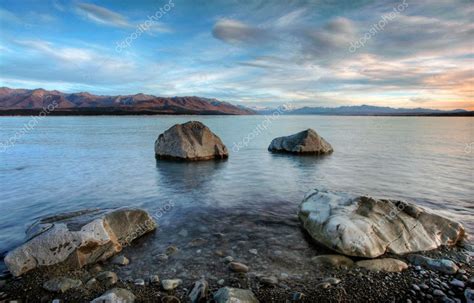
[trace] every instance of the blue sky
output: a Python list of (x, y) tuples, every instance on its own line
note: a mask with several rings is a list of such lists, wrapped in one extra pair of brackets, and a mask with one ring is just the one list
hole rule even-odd
[(365, 104), (399, 107), (473, 108), (474, 52), (474, 5), (472, 1), (411, 0), (393, 1), (335, 1), (325, 0), (303, 1), (245, 1), (241, 0), (209, 1), (156, 0), (152, 1), (72, 1), (61, 0), (26, 1), (0, 0), (0, 85), (17, 88), (41, 88), (72, 92), (84, 91), (109, 95), (144, 93), (163, 96), (194, 95), (213, 98), (251, 106), (271, 106), (290, 102), (297, 106), (331, 106)]

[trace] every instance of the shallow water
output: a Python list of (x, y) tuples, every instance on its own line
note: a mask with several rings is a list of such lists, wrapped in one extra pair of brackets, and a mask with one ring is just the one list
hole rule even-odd
[[(241, 250), (251, 259), (248, 249), (269, 250), (268, 254), (292, 254), (287, 249), (312, 254), (299, 229), (295, 214), (297, 206), (307, 191), (315, 187), (387, 198), (403, 199), (446, 212), (466, 225), (470, 231), (474, 231), (474, 119), (437, 117), (362, 117), (286, 116), (278, 117), (244, 147), (237, 151), (234, 146), (266, 119), (262, 116), (154, 116), (106, 117), (46, 117), (32, 130), (19, 138), (15, 145), (0, 155), (0, 250), (5, 251), (21, 243), (27, 225), (43, 215), (87, 208), (143, 207), (155, 215), (162, 228), (151, 237), (151, 251), (158, 253), (171, 244), (197, 251), (191, 241), (200, 237), (207, 239), (205, 254), (217, 250)], [(159, 134), (174, 124), (190, 120), (200, 120), (221, 137), (232, 153), (227, 161), (187, 163), (156, 161), (154, 155), (154, 141)], [(312, 127), (331, 143), (336, 151), (327, 157), (298, 157), (269, 153), (266, 149), (272, 138), (297, 132)], [(32, 118), (28, 117), (0, 117), (0, 143), (8, 140)]]

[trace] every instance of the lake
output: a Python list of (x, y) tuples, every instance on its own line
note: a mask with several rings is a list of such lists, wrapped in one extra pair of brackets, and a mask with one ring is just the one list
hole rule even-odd
[[(297, 207), (306, 192), (313, 188), (321, 188), (385, 198), (401, 199), (417, 203), (431, 209), (437, 209), (464, 223), (470, 231), (474, 231), (474, 178), (473, 174), (474, 146), (474, 117), (353, 117), (331, 116), (280, 116), (263, 124), (265, 116), (99, 116), (95, 117), (48, 117), (38, 122), (34, 128), (17, 137), (15, 144), (0, 154), (0, 250), (5, 251), (23, 242), (25, 228), (39, 217), (50, 214), (87, 208), (113, 208), (125, 206), (134, 206), (148, 209), (158, 220), (161, 228), (154, 237), (165, 245), (189, 241), (201, 233), (226, 230), (230, 233), (243, 234), (242, 228), (257, 230), (259, 225), (298, 224), (295, 218)], [(182, 123), (190, 120), (198, 120), (210, 127), (226, 144), (230, 152), (229, 160), (213, 162), (180, 163), (156, 160), (154, 156), (154, 143), (158, 135), (176, 123)], [(313, 128), (333, 146), (335, 153), (325, 157), (293, 156), (269, 153), (266, 148), (274, 137), (292, 134), (307, 128)], [(0, 117), (0, 142), (5, 142), (30, 121), (32, 117)], [(283, 230), (267, 228), (265, 232), (277, 238)], [(259, 125), (266, 125), (260, 132), (248, 137)], [(295, 237), (292, 244), (302, 240)], [(233, 143), (240, 143), (240, 149)]]

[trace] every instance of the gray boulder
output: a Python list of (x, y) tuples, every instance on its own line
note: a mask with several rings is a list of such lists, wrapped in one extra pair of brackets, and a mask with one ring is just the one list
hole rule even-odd
[(226, 147), (218, 136), (214, 134), (211, 130), (202, 123), (197, 121), (192, 121), (182, 124), (176, 124), (159, 136), (155, 143), (155, 153), (157, 158), (162, 159), (172, 159), (192, 161), (201, 160), (220, 159), (224, 159), (228, 157), (228, 151)]
[(214, 295), (214, 300), (218, 303), (258, 303), (259, 301), (251, 291), (246, 289), (240, 289), (227, 287), (223, 287), (218, 290)]
[(388, 252), (396, 254), (404, 254), (412, 252), (431, 250), (443, 245), (450, 246), (456, 245), (465, 235), (465, 230), (461, 224), (418, 206), (404, 202), (391, 200), (381, 200), (368, 197), (360, 197), (326, 191), (314, 190), (306, 195), (299, 207), (298, 215), (303, 226), (314, 239), (327, 247), (345, 255), (374, 258)]
[(112, 211), (93, 210), (69, 213), (54, 216), (41, 219), (27, 230), (27, 242), (7, 254), (4, 260), (6, 265), (13, 275), (18, 276), (38, 267), (53, 265), (60, 263), (72, 268), (80, 268), (87, 264), (103, 261), (113, 256), (135, 239), (156, 228), (156, 222), (146, 211), (138, 209), (120, 209)]
[(313, 154), (318, 155), (327, 154), (333, 152), (332, 146), (321, 137), (312, 129), (307, 129), (307, 130), (300, 132), (296, 134), (284, 137), (280, 137), (273, 139), (271, 143), (268, 148), (269, 151), (274, 152), (282, 152), (300, 154)]

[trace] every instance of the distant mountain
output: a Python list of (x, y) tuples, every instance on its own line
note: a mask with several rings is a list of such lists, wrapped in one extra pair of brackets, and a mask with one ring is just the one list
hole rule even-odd
[[(306, 107), (285, 111), (284, 114), (291, 115), (336, 115), (359, 116), (472, 116), (474, 112), (461, 109), (446, 111), (433, 109), (417, 108), (398, 108), (384, 107), (365, 105), (358, 106), (352, 106), (328, 107)], [(267, 109), (256, 111), (260, 114), (268, 114), (273, 111)]]
[(113, 115), (130, 114), (191, 114), (214, 115), (218, 114), (229, 115), (241, 115), (256, 114), (250, 109), (217, 100), (192, 96), (190, 97), (158, 97), (151, 95), (142, 94), (111, 96), (95, 95), (85, 92), (68, 94), (54, 90), (50, 91), (39, 89), (30, 90), (26, 89), (13, 89), (5, 87), (0, 87), (0, 115), (27, 115), (39, 112), (44, 108), (54, 105), (54, 110), (49, 114), (56, 115), (105, 115), (109, 114)]

